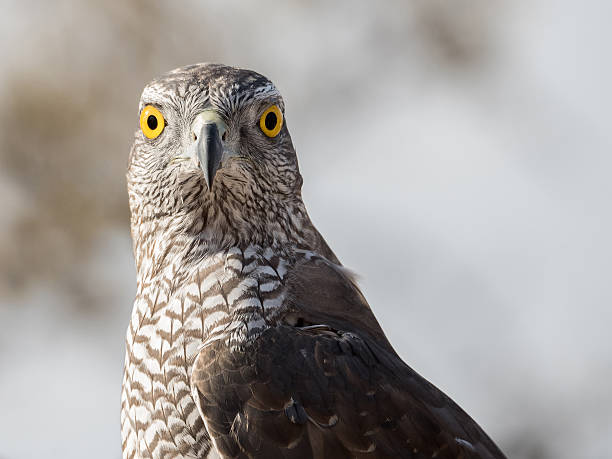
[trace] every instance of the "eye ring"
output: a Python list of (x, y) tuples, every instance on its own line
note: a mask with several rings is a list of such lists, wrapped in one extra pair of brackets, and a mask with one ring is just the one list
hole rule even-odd
[(146, 105), (143, 109), (140, 116), (140, 126), (143, 133), (148, 139), (155, 139), (161, 134), (165, 126), (165, 119), (159, 110), (155, 107), (151, 105)]
[(280, 109), (277, 105), (270, 105), (262, 114), (259, 121), (260, 128), (265, 135), (271, 138), (276, 137), (279, 133), (282, 127), (283, 123), (283, 115)]

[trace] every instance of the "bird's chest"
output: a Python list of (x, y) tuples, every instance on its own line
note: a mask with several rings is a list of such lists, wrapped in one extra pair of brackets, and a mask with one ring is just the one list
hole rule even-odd
[(159, 278), (149, 283), (141, 282), (127, 333), (125, 365), (122, 399), (122, 430), (124, 458), (204, 456), (209, 446), (208, 437), (191, 394), (190, 380), (192, 365), (200, 350), (207, 342), (222, 340), (229, 346), (235, 346), (255, 337), (268, 326), (284, 308), (284, 279), (288, 264), (265, 250), (254, 248), (245, 250), (232, 250), (210, 257), (187, 272), (181, 271), (180, 266), (169, 266)]

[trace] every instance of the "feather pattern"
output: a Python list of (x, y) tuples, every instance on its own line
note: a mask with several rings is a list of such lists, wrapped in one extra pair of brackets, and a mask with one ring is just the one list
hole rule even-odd
[[(152, 140), (137, 131), (129, 160), (127, 179), (137, 277), (137, 292), (127, 333), (121, 416), (123, 458), (279, 457), (464, 457), (503, 458), (502, 453), (480, 427), (455, 403), (406, 365), (393, 350), (352, 276), (342, 266), (310, 220), (301, 197), (302, 179), (286, 122), (274, 139), (263, 135), (258, 126), (260, 114), (274, 103), (284, 113), (284, 101), (272, 82), (256, 72), (213, 64), (199, 64), (174, 70), (147, 85), (141, 97), (140, 109), (152, 103), (167, 121), (162, 134)], [(215, 110), (227, 126), (222, 148), (232, 151), (231, 159), (224, 161), (209, 188), (199, 165), (184, 156), (193, 141), (192, 124), (203, 110)]]

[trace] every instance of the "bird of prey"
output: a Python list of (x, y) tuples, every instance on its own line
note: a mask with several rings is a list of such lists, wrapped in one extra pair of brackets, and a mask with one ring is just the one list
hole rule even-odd
[(137, 292), (127, 335), (121, 417), (123, 458), (432, 458), (504, 458), (502, 453), (483, 430), (458, 405), (404, 363), (390, 344), (351, 274), (344, 268), (310, 220), (301, 197), (302, 179), (285, 118), (285, 106), (280, 93), (269, 79), (253, 71), (214, 64), (197, 64), (173, 70), (148, 84), (142, 93), (139, 110), (140, 125), (130, 154), (127, 178), (134, 254), (137, 268)]

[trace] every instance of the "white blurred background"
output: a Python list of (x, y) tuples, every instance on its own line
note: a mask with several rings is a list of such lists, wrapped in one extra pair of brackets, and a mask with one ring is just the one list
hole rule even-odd
[(305, 181), (304, 198), (314, 221), (345, 265), (361, 275), (361, 285), (391, 341), (410, 365), (449, 394), (477, 420), (511, 458), (612, 458), (612, 326), (610, 174), (612, 169), (611, 84), (612, 3), (604, 1), (412, 0), (379, 2), (269, 1), (33, 1), (0, 0), (0, 441), (0, 458), (120, 458), (119, 405), (124, 336), (135, 288), (124, 173), (142, 87), (160, 73), (191, 62), (214, 61), (251, 68), (270, 77), (285, 95), (287, 117)]

